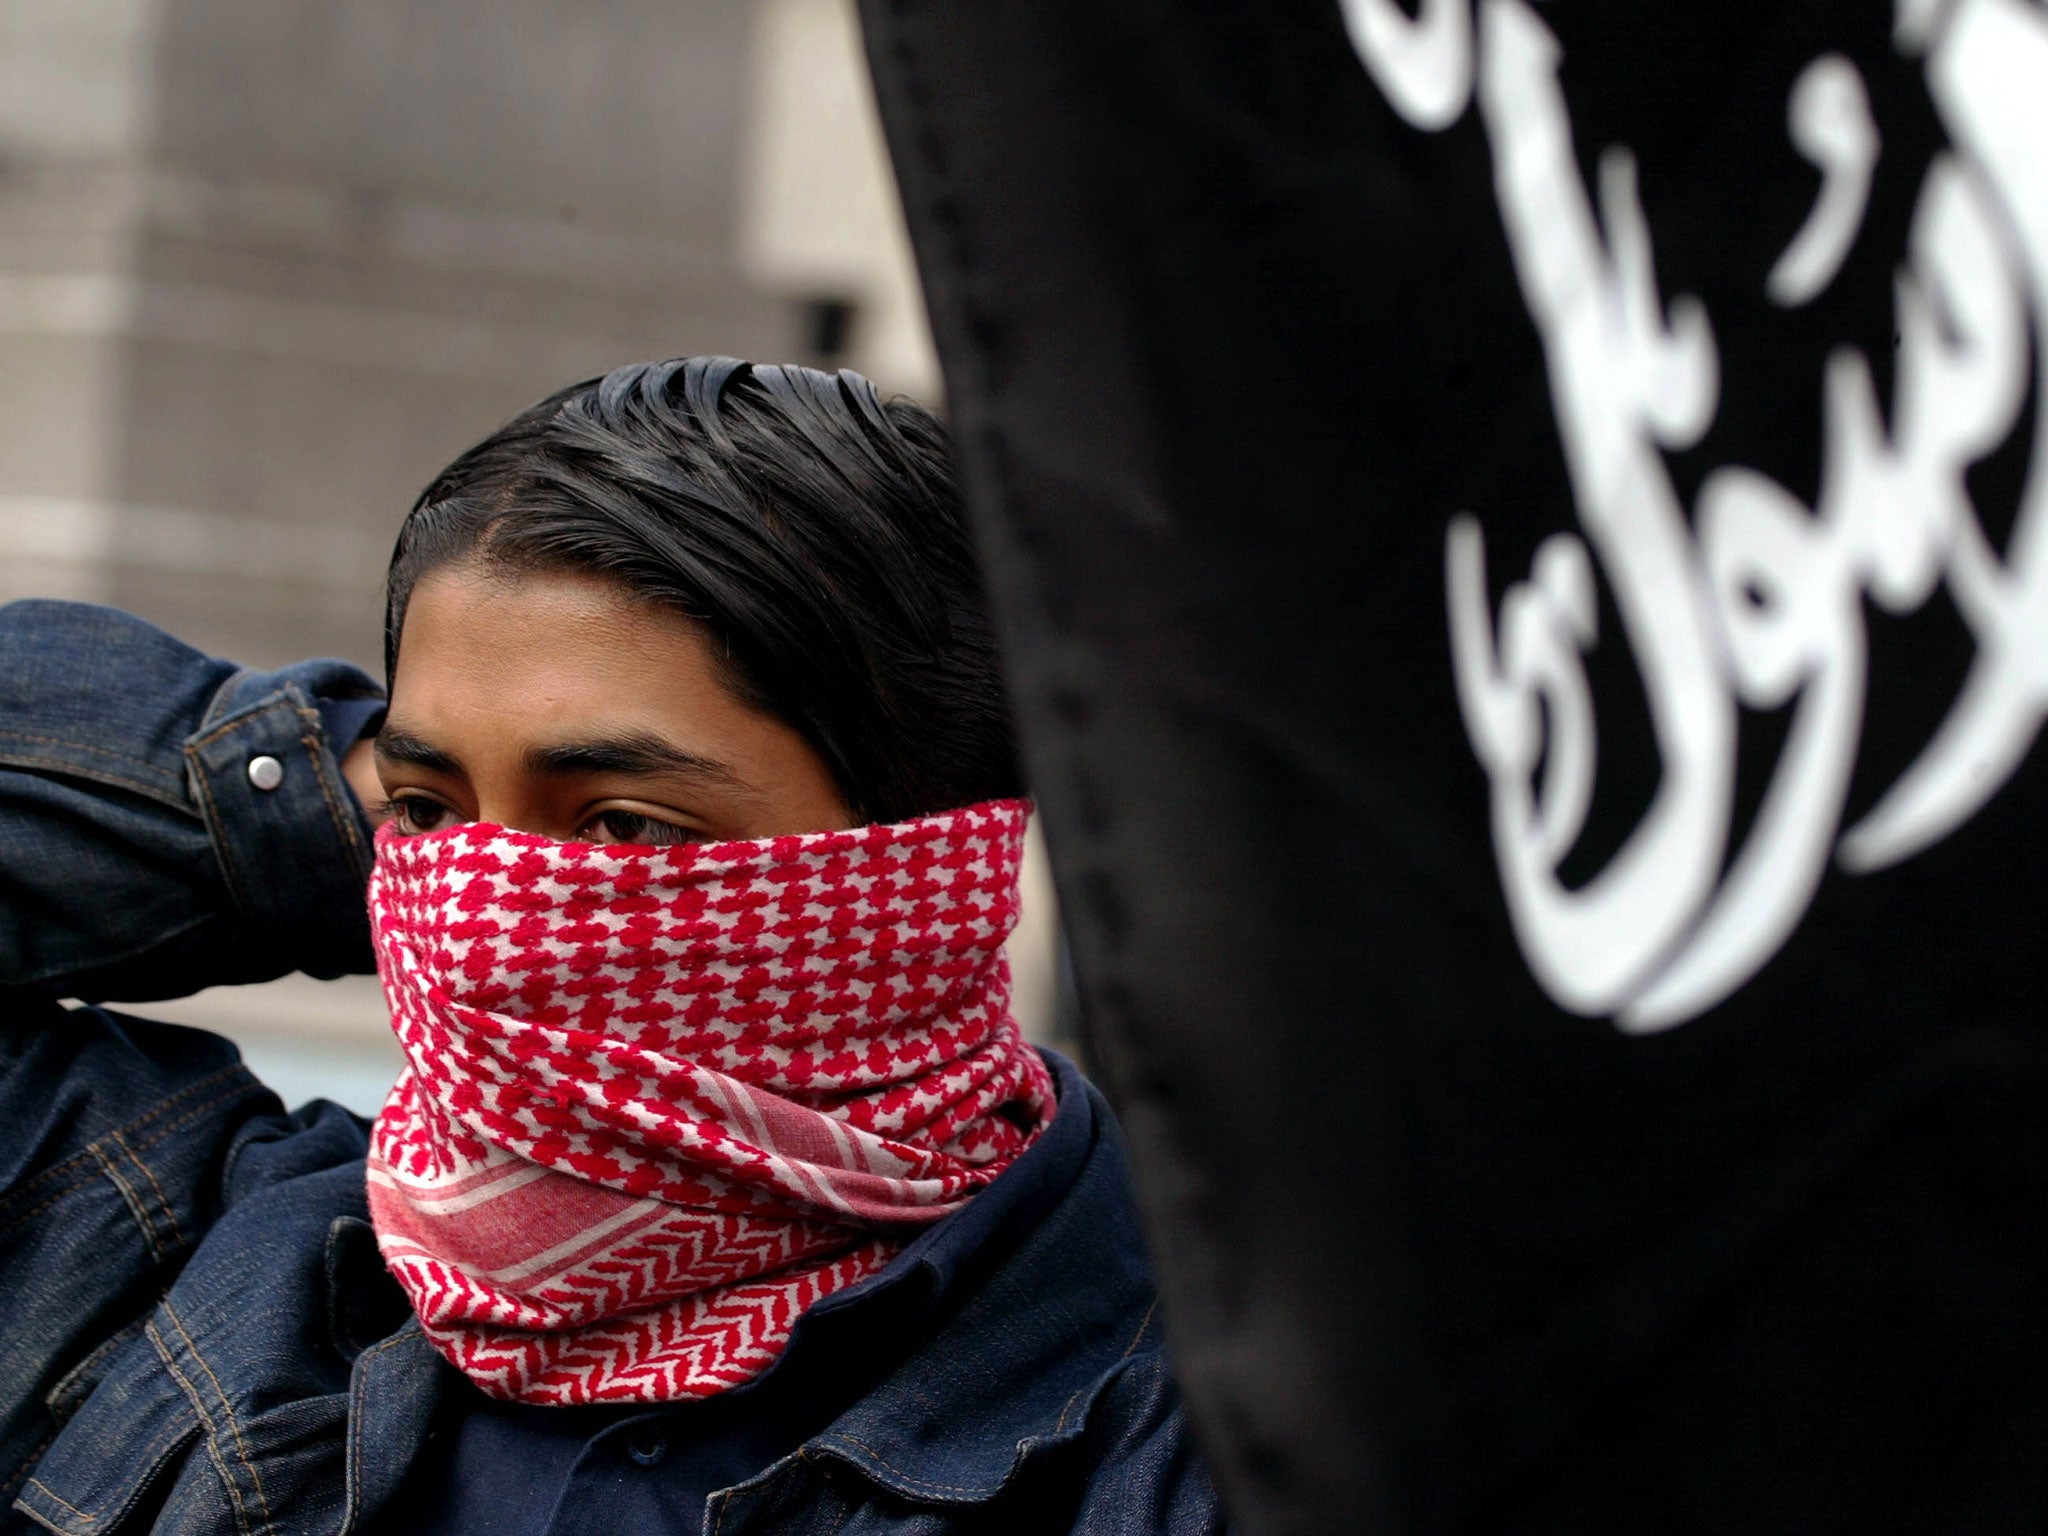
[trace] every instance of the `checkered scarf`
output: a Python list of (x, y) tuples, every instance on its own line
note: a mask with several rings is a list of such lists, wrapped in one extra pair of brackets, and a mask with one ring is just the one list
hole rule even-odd
[(778, 1356), (805, 1308), (883, 1267), (912, 1230), (951, 1213), (1011, 1163), (1054, 1112), (1049, 1076), (1012, 1021), (1003, 941), (1016, 922), (1025, 805), (997, 801), (897, 825), (664, 849), (562, 844), (484, 824), (407, 838), (383, 831), (369, 896), (380, 974), (408, 1064), (374, 1127), (368, 1194), (382, 1252), (437, 1348), (491, 1395), (528, 1402), (660, 1401), (708, 1396), (758, 1375)]

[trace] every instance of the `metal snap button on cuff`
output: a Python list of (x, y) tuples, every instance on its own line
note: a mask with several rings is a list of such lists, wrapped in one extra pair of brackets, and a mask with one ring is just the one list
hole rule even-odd
[(246, 770), (250, 782), (257, 790), (267, 792), (275, 789), (281, 784), (284, 774), (283, 765), (276, 757), (268, 755), (260, 755), (251, 759)]
[(632, 1461), (641, 1467), (652, 1467), (663, 1460), (668, 1450), (668, 1443), (665, 1437), (649, 1434), (637, 1434), (628, 1439), (627, 1452)]

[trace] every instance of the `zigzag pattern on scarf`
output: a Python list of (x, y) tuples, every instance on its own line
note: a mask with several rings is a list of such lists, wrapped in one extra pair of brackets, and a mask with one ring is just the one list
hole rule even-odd
[[(453, 1363), (491, 1395), (529, 1402), (578, 1403), (673, 1400), (711, 1395), (753, 1378), (772, 1364), (786, 1346), (794, 1319), (816, 1301), (883, 1268), (894, 1249), (878, 1242), (787, 1279), (729, 1285), (693, 1298), (687, 1306), (662, 1306), (608, 1317), (603, 1323), (560, 1334), (530, 1334), (489, 1327), (426, 1328), (427, 1334)], [(458, 1274), (443, 1269), (411, 1276), (426, 1294), (470, 1289)]]
[(383, 833), (370, 895), (380, 972), (408, 1063), (374, 1130), (368, 1190), (381, 1248), (437, 1348), (493, 1395), (534, 1402), (658, 1401), (720, 1392), (768, 1368), (806, 1307), (884, 1267), (909, 1230), (949, 1214), (1017, 1157), (1053, 1112), (1050, 1079), (1012, 1021), (1002, 942), (1015, 923), (1025, 806), (998, 802), (894, 826), (668, 849), (566, 845), (482, 825), (407, 840)]

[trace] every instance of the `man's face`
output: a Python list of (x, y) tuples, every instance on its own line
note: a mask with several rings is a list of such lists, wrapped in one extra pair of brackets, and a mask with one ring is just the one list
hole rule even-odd
[(464, 564), (432, 573), (417, 584), (406, 610), (388, 717), (375, 745), (377, 773), (399, 831), (412, 835), (479, 820), (567, 842), (646, 843), (740, 839), (839, 828), (856, 824), (825, 763), (794, 728), (739, 700), (722, 681), (713, 638), (690, 619), (637, 599), (601, 578), (576, 574), (510, 573)]

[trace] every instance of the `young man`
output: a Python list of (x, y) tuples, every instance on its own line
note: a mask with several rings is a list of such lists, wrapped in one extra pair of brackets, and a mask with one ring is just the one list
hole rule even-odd
[[(0, 1483), (20, 1516), (77, 1536), (129, 1529), (289, 1532), (1205, 1531), (1222, 1521), (1171, 1381), (1114, 1125), (1073, 1067), (1016, 1035), (999, 945), (1013, 920), (1024, 808), (1008, 714), (941, 426), (855, 377), (693, 358), (620, 370), (542, 401), (454, 463), (414, 506), (393, 557), (387, 627), (388, 715), (370, 681), (340, 662), (238, 672), (114, 611), (40, 602), (0, 610), (0, 1109), (14, 1133), (0, 1144)], [(284, 973), (368, 970), (375, 959), (409, 1065), (373, 1127), (323, 1102), (287, 1115), (218, 1038), (60, 999), (141, 1000)]]

